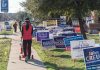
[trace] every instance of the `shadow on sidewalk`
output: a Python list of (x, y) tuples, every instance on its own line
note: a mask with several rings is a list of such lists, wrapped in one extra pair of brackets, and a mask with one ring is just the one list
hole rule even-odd
[(29, 59), (27, 63), (32, 65), (41, 67), (45, 68), (43, 62), (40, 61), (36, 59), (30, 59), (30, 61)]

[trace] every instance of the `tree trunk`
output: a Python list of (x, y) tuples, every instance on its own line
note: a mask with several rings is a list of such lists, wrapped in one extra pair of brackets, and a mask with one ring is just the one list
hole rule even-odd
[(84, 39), (87, 39), (86, 32), (85, 34), (84, 24), (85, 24), (82, 19), (82, 18), (79, 17), (78, 20), (79, 18), (79, 23), (82, 36), (83, 34)]
[(80, 28), (82, 36), (83, 34), (84, 39), (87, 39), (84, 27), (84, 23), (85, 24), (82, 19), (82, 10), (80, 0), (75, 0), (75, 1), (77, 5), (76, 4), (76, 9), (77, 19), (78, 17)]

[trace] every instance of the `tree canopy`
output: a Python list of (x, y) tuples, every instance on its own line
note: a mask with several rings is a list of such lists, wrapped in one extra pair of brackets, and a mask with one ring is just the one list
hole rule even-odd
[(60, 15), (65, 15), (69, 17), (71, 17), (75, 16), (76, 17), (79, 13), (79, 12), (76, 12), (80, 10), (80, 13), (82, 16), (86, 15), (87, 13), (88, 12), (94, 10), (99, 10), (100, 9), (99, 4), (100, 6), (100, 0), (90, 0), (92, 1), (88, 0), (25, 0), (27, 1), (20, 4), (27, 9), (27, 10), (31, 12), (33, 16), (38, 17), (44, 18), (42, 17), (46, 18), (44, 17), (58, 17)]
[(24, 7), (31, 12), (34, 17), (48, 18), (49, 16), (49, 18), (52, 17), (50, 18), (59, 17), (61, 15), (65, 15), (70, 18), (71, 17), (73, 17), (78, 18), (81, 30), (81, 34), (82, 33), (84, 38), (86, 39), (86, 36), (83, 24), (84, 24), (82, 18), (90, 11), (96, 10), (100, 10), (100, 6), (99, 8), (100, 4), (100, 0), (26, 0), (26, 2), (23, 2), (22, 5)]

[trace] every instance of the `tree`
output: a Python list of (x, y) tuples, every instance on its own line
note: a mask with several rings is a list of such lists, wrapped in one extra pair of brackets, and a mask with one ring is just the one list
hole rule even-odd
[(84, 25), (83, 18), (89, 11), (98, 10), (100, 9), (99, 7), (100, 3), (100, 0), (90, 0), (92, 1), (88, 0), (26, 0), (26, 2), (22, 3), (25, 8), (29, 10), (33, 15), (37, 16), (41, 16), (45, 18), (45, 16), (48, 17), (53, 17), (59, 15), (57, 16), (61, 15), (65, 15), (68, 16), (73, 17), (73, 16), (79, 19), (80, 29), (81, 27), (81, 33), (82, 33), (84, 38), (86, 39), (86, 36), (85, 31), (83, 25)]
[(20, 21), (24, 21), (25, 19), (25, 18), (29, 17), (27, 18), (31, 18), (31, 15), (30, 14), (26, 12), (20, 11), (21, 12), (17, 12), (16, 15), (16, 19)]

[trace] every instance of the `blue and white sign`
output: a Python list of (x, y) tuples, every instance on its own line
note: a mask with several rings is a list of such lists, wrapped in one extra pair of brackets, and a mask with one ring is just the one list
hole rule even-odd
[(70, 47), (70, 41), (77, 40), (83, 40), (84, 39), (82, 35), (78, 36), (73, 36), (69, 38), (64, 38), (64, 43), (66, 47)]
[(8, 0), (1, 0), (1, 12), (8, 12)]
[(47, 49), (50, 48), (55, 48), (54, 40), (52, 39), (46, 39), (42, 40), (42, 47)]
[(60, 22), (56, 24), (60, 27), (67, 27), (66, 22), (66, 16), (60, 16), (60, 21), (59, 19)]
[(58, 37), (54, 37), (54, 41), (56, 48), (65, 48), (64, 40), (62, 40), (66, 37), (62, 36), (56, 36)]
[(43, 30), (39, 31), (36, 33), (37, 42), (38, 41), (42, 41), (44, 39), (49, 39), (49, 31), (43, 31), (45, 30), (41, 31)]
[(77, 41), (71, 41), (71, 55), (72, 59), (77, 59), (84, 58), (83, 49), (93, 47), (95, 46), (95, 41), (93, 40), (79, 40)]
[(95, 48), (90, 48), (82, 50), (84, 51), (84, 58), (86, 59), (84, 59), (86, 66), (86, 70), (100, 70), (100, 47), (93, 47)]
[(77, 36), (77, 34), (75, 33), (64, 33), (60, 35), (62, 36), (66, 36), (68, 38), (73, 36)]

